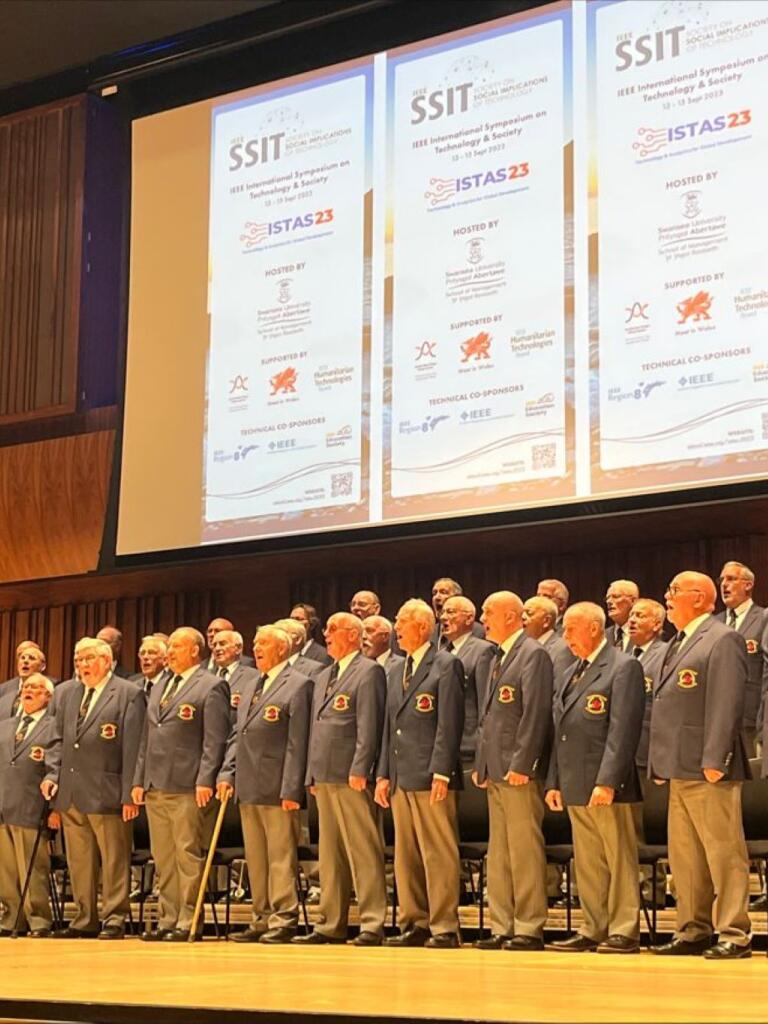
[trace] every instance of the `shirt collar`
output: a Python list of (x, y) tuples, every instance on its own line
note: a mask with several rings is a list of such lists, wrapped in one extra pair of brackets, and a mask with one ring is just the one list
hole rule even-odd
[(470, 630), (462, 635), (452, 642), (453, 648), (453, 653), (457, 653), (466, 642), (472, 634)]
[(523, 632), (522, 626), (506, 638), (499, 646), (506, 656), (509, 652), (514, 644)]
[(538, 638), (538, 642), (543, 645), (547, 643), (550, 638), (554, 635), (554, 629), (549, 629)]
[(412, 660), (413, 670), (415, 672), (421, 662), (429, 649), (431, 645), (431, 641), (427, 641), (414, 651), (410, 656)]
[[(182, 685), (187, 682), (194, 673), (200, 668), (200, 664), (195, 664), (182, 672), (177, 674), (180, 675), (182, 682), (180, 685)], [(175, 674), (174, 676), (171, 678), (175, 678)]]
[(749, 610), (753, 603), (753, 599), (749, 598), (736, 608), (734, 610), (736, 614), (736, 619), (741, 619)]
[(388, 661), (391, 656), (392, 652), (390, 649), (387, 649), (375, 659), (380, 666), (386, 666)]
[(289, 663), (291, 659), (285, 659), (280, 662), (269, 670), (266, 675), (266, 680), (270, 685)]
[(349, 666), (354, 659), (360, 652), (356, 649), (338, 660), (338, 677), (340, 677)]
[(593, 664), (596, 659), (606, 645), (607, 641), (604, 636), (602, 641), (594, 651), (585, 659), (590, 665)]
[(695, 632), (709, 617), (710, 613), (705, 613), (697, 617), (690, 621), (682, 630), (685, 634), (686, 639), (689, 639)]

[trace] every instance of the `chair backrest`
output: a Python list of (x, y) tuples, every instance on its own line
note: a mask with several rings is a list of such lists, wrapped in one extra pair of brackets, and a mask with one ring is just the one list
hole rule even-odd
[(489, 834), (488, 807), (486, 791), (475, 786), (471, 778), (471, 772), (464, 772), (464, 789), (458, 792), (458, 813), (459, 835), (462, 842), (467, 843), (487, 843)]
[(760, 759), (752, 759), (749, 764), (752, 771), (752, 778), (745, 781), (742, 787), (742, 814), (746, 841), (768, 841), (768, 779), (760, 778), (762, 767)]
[(140, 806), (138, 815), (133, 822), (133, 849), (142, 851), (150, 849), (150, 842), (148, 820), (145, 806)]
[[(241, 849), (244, 845), (240, 815), (238, 805), (234, 799), (230, 799), (227, 805), (217, 845), (218, 849), (224, 850)], [(218, 814), (218, 801), (216, 801), (216, 809)]]
[(570, 819), (567, 811), (555, 812), (546, 807), (542, 825), (545, 845), (550, 846), (572, 845), (572, 835)]
[(647, 845), (666, 846), (668, 839), (667, 821), (668, 815), (670, 784), (658, 785), (652, 782), (650, 786), (645, 787), (643, 807), (643, 828), (644, 840)]

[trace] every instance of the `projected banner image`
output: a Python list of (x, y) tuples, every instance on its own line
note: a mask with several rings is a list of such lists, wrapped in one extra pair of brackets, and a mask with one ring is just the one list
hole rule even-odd
[(365, 62), (325, 77), (321, 75), (213, 109), (210, 215), (210, 343), (208, 364), (203, 539), (209, 541), (266, 533), (313, 530), (368, 521), (369, 453), (371, 203), (371, 144), (372, 62)]
[(596, 3), (588, 8), (590, 143), (590, 262), (591, 364), (594, 378), (592, 418), (592, 489), (594, 493), (652, 488), (765, 474), (768, 469), (768, 268), (765, 256), (768, 221), (765, 187), (768, 152), (768, 7), (761, 1), (712, 0), (705, 3)]
[(384, 519), (403, 518), (553, 502), (573, 495), (573, 179), (571, 115), (571, 8), (556, 6), (543, 15), (502, 21), (388, 54), (387, 81), (388, 130), (387, 289), (385, 323), (386, 378), (383, 487)]

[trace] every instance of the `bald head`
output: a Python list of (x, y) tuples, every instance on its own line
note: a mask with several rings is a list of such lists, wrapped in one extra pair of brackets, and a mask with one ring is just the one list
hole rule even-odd
[(350, 612), (337, 612), (328, 618), (324, 634), (329, 655), (337, 662), (348, 655), (361, 649), (362, 639), (362, 621)]
[(567, 609), (563, 619), (563, 638), (573, 654), (582, 659), (588, 658), (599, 646), (604, 641), (606, 617), (605, 613), (600, 606), (591, 602), (578, 602)]
[(634, 646), (643, 647), (661, 635), (666, 616), (665, 608), (658, 602), (652, 599), (640, 597), (633, 605), (628, 620), (627, 627), (631, 642)]
[(375, 659), (391, 649), (392, 623), (386, 618), (379, 615), (371, 615), (362, 620), (362, 652), (367, 658)]
[(693, 620), (714, 610), (717, 592), (714, 581), (708, 575), (695, 571), (685, 571), (676, 575), (670, 583), (665, 596), (668, 619), (681, 631)]
[(563, 615), (568, 605), (569, 597), (569, 592), (567, 587), (562, 581), (555, 579), (545, 579), (540, 581), (537, 587), (537, 596), (547, 597), (555, 603), (558, 609), (559, 616)]
[(210, 650), (214, 638), (217, 633), (223, 630), (233, 630), (235, 625), (229, 620), (218, 616), (209, 622), (206, 632), (206, 636), (208, 647)]
[(378, 616), (381, 610), (381, 605), (379, 597), (375, 592), (367, 590), (362, 590), (355, 593), (350, 602), (350, 612), (361, 620), (365, 619), (372, 616)]
[(616, 580), (609, 584), (606, 594), (606, 605), (608, 616), (615, 625), (623, 627), (627, 622), (632, 606), (639, 596), (639, 589), (635, 581), (625, 580)]
[(541, 596), (535, 596), (527, 599), (523, 605), (522, 622), (527, 635), (537, 640), (555, 628), (558, 617), (558, 607), (551, 599)]
[(123, 641), (122, 633), (114, 626), (108, 625), (100, 629), (95, 638), (107, 643), (112, 650), (113, 658), (116, 663), (119, 659)]
[(489, 595), (485, 600), (482, 607), (481, 621), (485, 629), (486, 638), (499, 645), (522, 628), (523, 603), (517, 594), (509, 591), (499, 591)]
[(181, 674), (200, 663), (205, 649), (205, 639), (197, 629), (187, 626), (182, 626), (173, 631), (169, 638), (167, 650), (167, 665), (176, 674)]

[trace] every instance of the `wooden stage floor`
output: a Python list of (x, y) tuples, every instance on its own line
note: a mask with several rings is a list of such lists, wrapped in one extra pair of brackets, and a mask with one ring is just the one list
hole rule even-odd
[(629, 957), (581, 954), (481, 952), (468, 947), (456, 950), (266, 947), (211, 940), (191, 945), (150, 945), (131, 938), (120, 942), (8, 939), (0, 944), (0, 1019), (124, 1022), (206, 1022), (284, 1021), (289, 1024), (350, 1019), (365, 1021), (406, 1020), (539, 1022), (632, 1021), (760, 1022), (767, 1020), (768, 960), (762, 951), (748, 960), (722, 964), (694, 958), (660, 959), (647, 952)]

